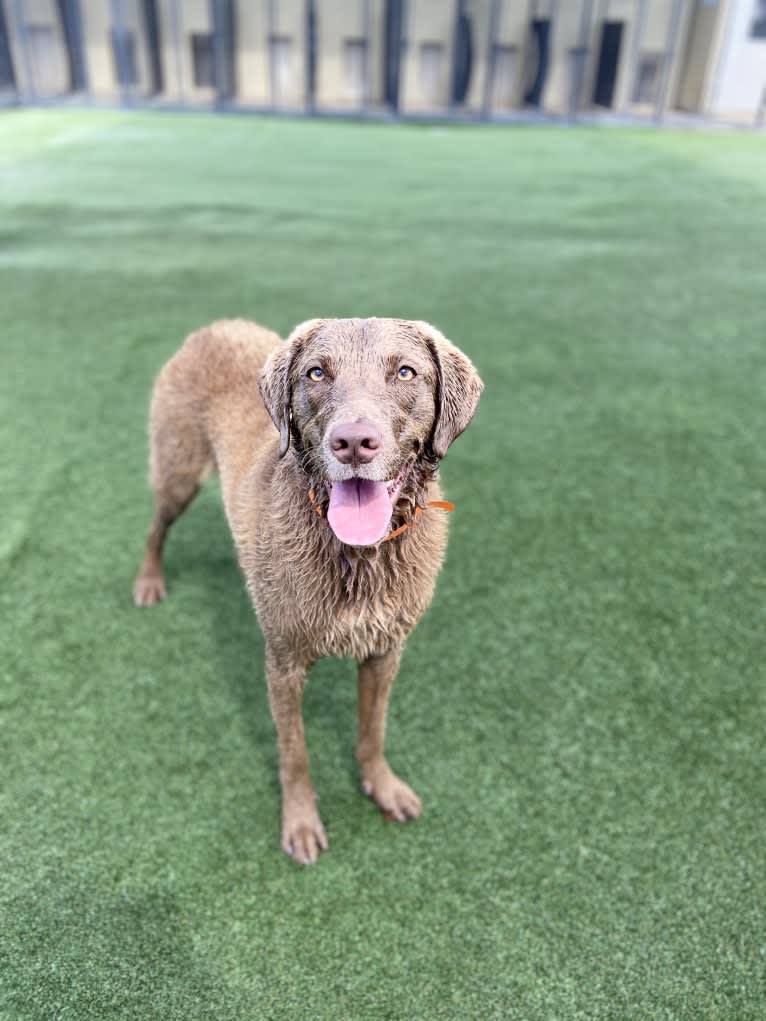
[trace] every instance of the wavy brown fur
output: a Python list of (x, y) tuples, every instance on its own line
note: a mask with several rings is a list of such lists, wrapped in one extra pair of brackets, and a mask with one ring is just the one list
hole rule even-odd
[[(314, 320), (297, 328), (285, 344), (273, 333), (253, 323), (231, 319), (195, 332), (161, 371), (155, 384), (150, 419), (150, 473), (157, 505), (133, 595), (138, 606), (151, 606), (166, 595), (161, 559), (167, 529), (191, 501), (211, 468), (220, 474), (224, 506), (265, 639), (269, 695), (279, 740), (283, 806), (282, 847), (300, 861), (311, 862), (327, 844), (310, 781), (300, 703), (307, 671), (319, 657), (350, 654), (359, 661), (359, 727), (357, 750), (364, 788), (388, 816), (402, 821), (420, 814), (419, 798), (388, 768), (383, 751), (386, 706), (403, 643), (430, 602), (446, 544), (447, 524), (443, 513), (431, 509), (414, 519), (415, 508), (440, 497), (437, 466), (448, 445), (471, 420), (482, 386), (470, 362), (431, 326), (396, 320)], [(412, 526), (395, 539), (362, 549), (342, 544), (308, 499), (312, 488), (326, 513), (331, 473), (341, 471), (325, 441), (333, 421), (363, 412), (380, 422), (385, 443), (365, 477), (390, 480), (405, 466), (409, 469), (392, 515), (391, 530), (406, 522)], [(320, 357), (333, 367), (333, 384), (314, 388), (306, 382), (306, 366)], [(417, 385), (392, 385), (390, 368), (399, 359), (419, 365)]]

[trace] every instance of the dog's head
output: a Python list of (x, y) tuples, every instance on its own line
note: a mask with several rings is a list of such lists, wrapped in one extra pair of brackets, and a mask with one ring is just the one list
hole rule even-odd
[(374, 319), (312, 320), (298, 326), (283, 345), (271, 354), (258, 381), (263, 401), (280, 435), (279, 454), (285, 456), (292, 441), (310, 478), (322, 481), (329, 494), (328, 520), (339, 540), (352, 546), (374, 545), (386, 535), (399, 497), (418, 461), (438, 462), (472, 419), (483, 385), (471, 361), (432, 326), (422, 322)]

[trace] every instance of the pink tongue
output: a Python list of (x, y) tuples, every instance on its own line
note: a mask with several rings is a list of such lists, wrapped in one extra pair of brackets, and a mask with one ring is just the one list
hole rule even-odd
[(360, 479), (353, 479), (345, 481), (332, 483), (327, 519), (336, 536), (344, 543), (357, 546), (372, 545), (381, 540), (387, 533), (392, 513), (392, 507), (385, 482), (377, 482)]

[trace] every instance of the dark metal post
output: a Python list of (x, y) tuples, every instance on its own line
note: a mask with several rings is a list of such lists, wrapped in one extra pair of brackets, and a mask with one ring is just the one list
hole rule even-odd
[(215, 107), (220, 109), (223, 99), (223, 86), (225, 70), (224, 65), (225, 58), (223, 34), (221, 28), (220, 8), (217, 0), (208, 0), (208, 15), (211, 33), (213, 62), (213, 76), (215, 91)]
[(71, 89), (75, 92), (88, 91), (87, 69), (84, 49), (83, 26), (79, 0), (58, 0), (57, 6), (66, 45)]
[(666, 104), (668, 99), (669, 88), (673, 70), (673, 60), (676, 52), (677, 36), (680, 23), (684, 0), (673, 0), (669, 21), (668, 37), (664, 60), (663, 73), (655, 111), (655, 119), (658, 124), (662, 121)]
[(458, 70), (459, 44), (459, 39), (461, 28), (461, 23), (464, 12), (464, 0), (455, 0), (455, 4), (453, 20), (452, 61), (450, 80), (449, 110), (452, 115), (456, 108), (456, 97)]
[(151, 83), (150, 92), (153, 96), (162, 92), (164, 88), (164, 74), (162, 62), (160, 35), (160, 26), (156, 4), (156, 0), (143, 0), (142, 9), (143, 17), (149, 52), (149, 62)]
[(584, 0), (581, 13), (580, 27), (578, 35), (578, 45), (573, 54), (575, 61), (574, 77), (572, 91), (570, 98), (570, 120), (576, 120), (582, 99), (582, 93), (589, 50), (591, 19), (593, 0)]
[(627, 104), (632, 103), (635, 92), (641, 45), (645, 28), (648, 0), (637, 0), (637, 4), (635, 16), (635, 23), (632, 34), (627, 77), (628, 77)]
[[(549, 11), (550, 25), (550, 31), (548, 47), (551, 63), (555, 63), (556, 27), (558, 23), (559, 0), (551, 0)], [(545, 113), (544, 101), (545, 89), (545, 84), (544, 82), (540, 100), (539, 108)]]
[(173, 47), (175, 59), (177, 88), (179, 101), (182, 105), (185, 104), (185, 95), (183, 75), (182, 54), (183, 36), (182, 38), (181, 17), (179, 6), (181, 0), (171, 0), (171, 14), (173, 41)]
[(16, 94), (18, 101), (18, 89), (10, 42), (10, 36), (4, 6), (0, 2), (0, 85), (7, 84)]
[(110, 6), (112, 22), (110, 35), (122, 104), (128, 107), (131, 103), (131, 91), (129, 83), (130, 71), (126, 49), (126, 30), (124, 25), (122, 0), (111, 0)]
[(305, 35), (306, 53), (305, 62), (306, 68), (305, 91), (305, 102), (307, 111), (312, 114), (316, 111), (316, 79), (318, 59), (318, 20), (315, 0), (305, 0)]
[(384, 0), (384, 44), (383, 73), (384, 83), (383, 94), (384, 102), (392, 113), (398, 113), (400, 101), (401, 60), (406, 48), (404, 24), (407, 17), (406, 0)]
[[(596, 32), (594, 56), (596, 63), (596, 76), (598, 75), (598, 71), (603, 45), (605, 14), (608, 9), (608, 4), (609, 0), (594, 0), (594, 6), (591, 12), (591, 22), (589, 40), (593, 35), (594, 28)], [(595, 89), (593, 89), (593, 80), (591, 80), (591, 88), (588, 100), (589, 106), (595, 106)]]
[(449, 105), (450, 114), (466, 103), (469, 91), (473, 69), (473, 32), (472, 21), (467, 10), (466, 0), (456, 0), (454, 27), (452, 72)]
[(492, 0), (489, 14), (488, 37), (482, 109), (482, 118), (486, 120), (490, 119), (492, 112), (492, 92), (493, 88), (497, 55), (497, 36), (502, 4), (502, 0)]
[(359, 0), (361, 7), (362, 32), (364, 41), (363, 54), (363, 91), (360, 112), (367, 113), (370, 101), (370, 73), (372, 49), (370, 0)]
[(209, 0), (209, 13), (213, 45), (214, 79), (216, 94), (216, 107), (221, 108), (232, 98), (236, 91), (235, 60), (235, 46), (236, 28), (232, 0)]

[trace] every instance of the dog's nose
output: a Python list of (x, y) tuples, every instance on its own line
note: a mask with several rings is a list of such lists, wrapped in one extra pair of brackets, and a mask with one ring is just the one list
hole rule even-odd
[(346, 465), (351, 464), (355, 465), (370, 463), (377, 455), (382, 439), (381, 433), (371, 422), (363, 420), (355, 423), (342, 423), (334, 427), (330, 433), (329, 442), (332, 451), (337, 460)]

